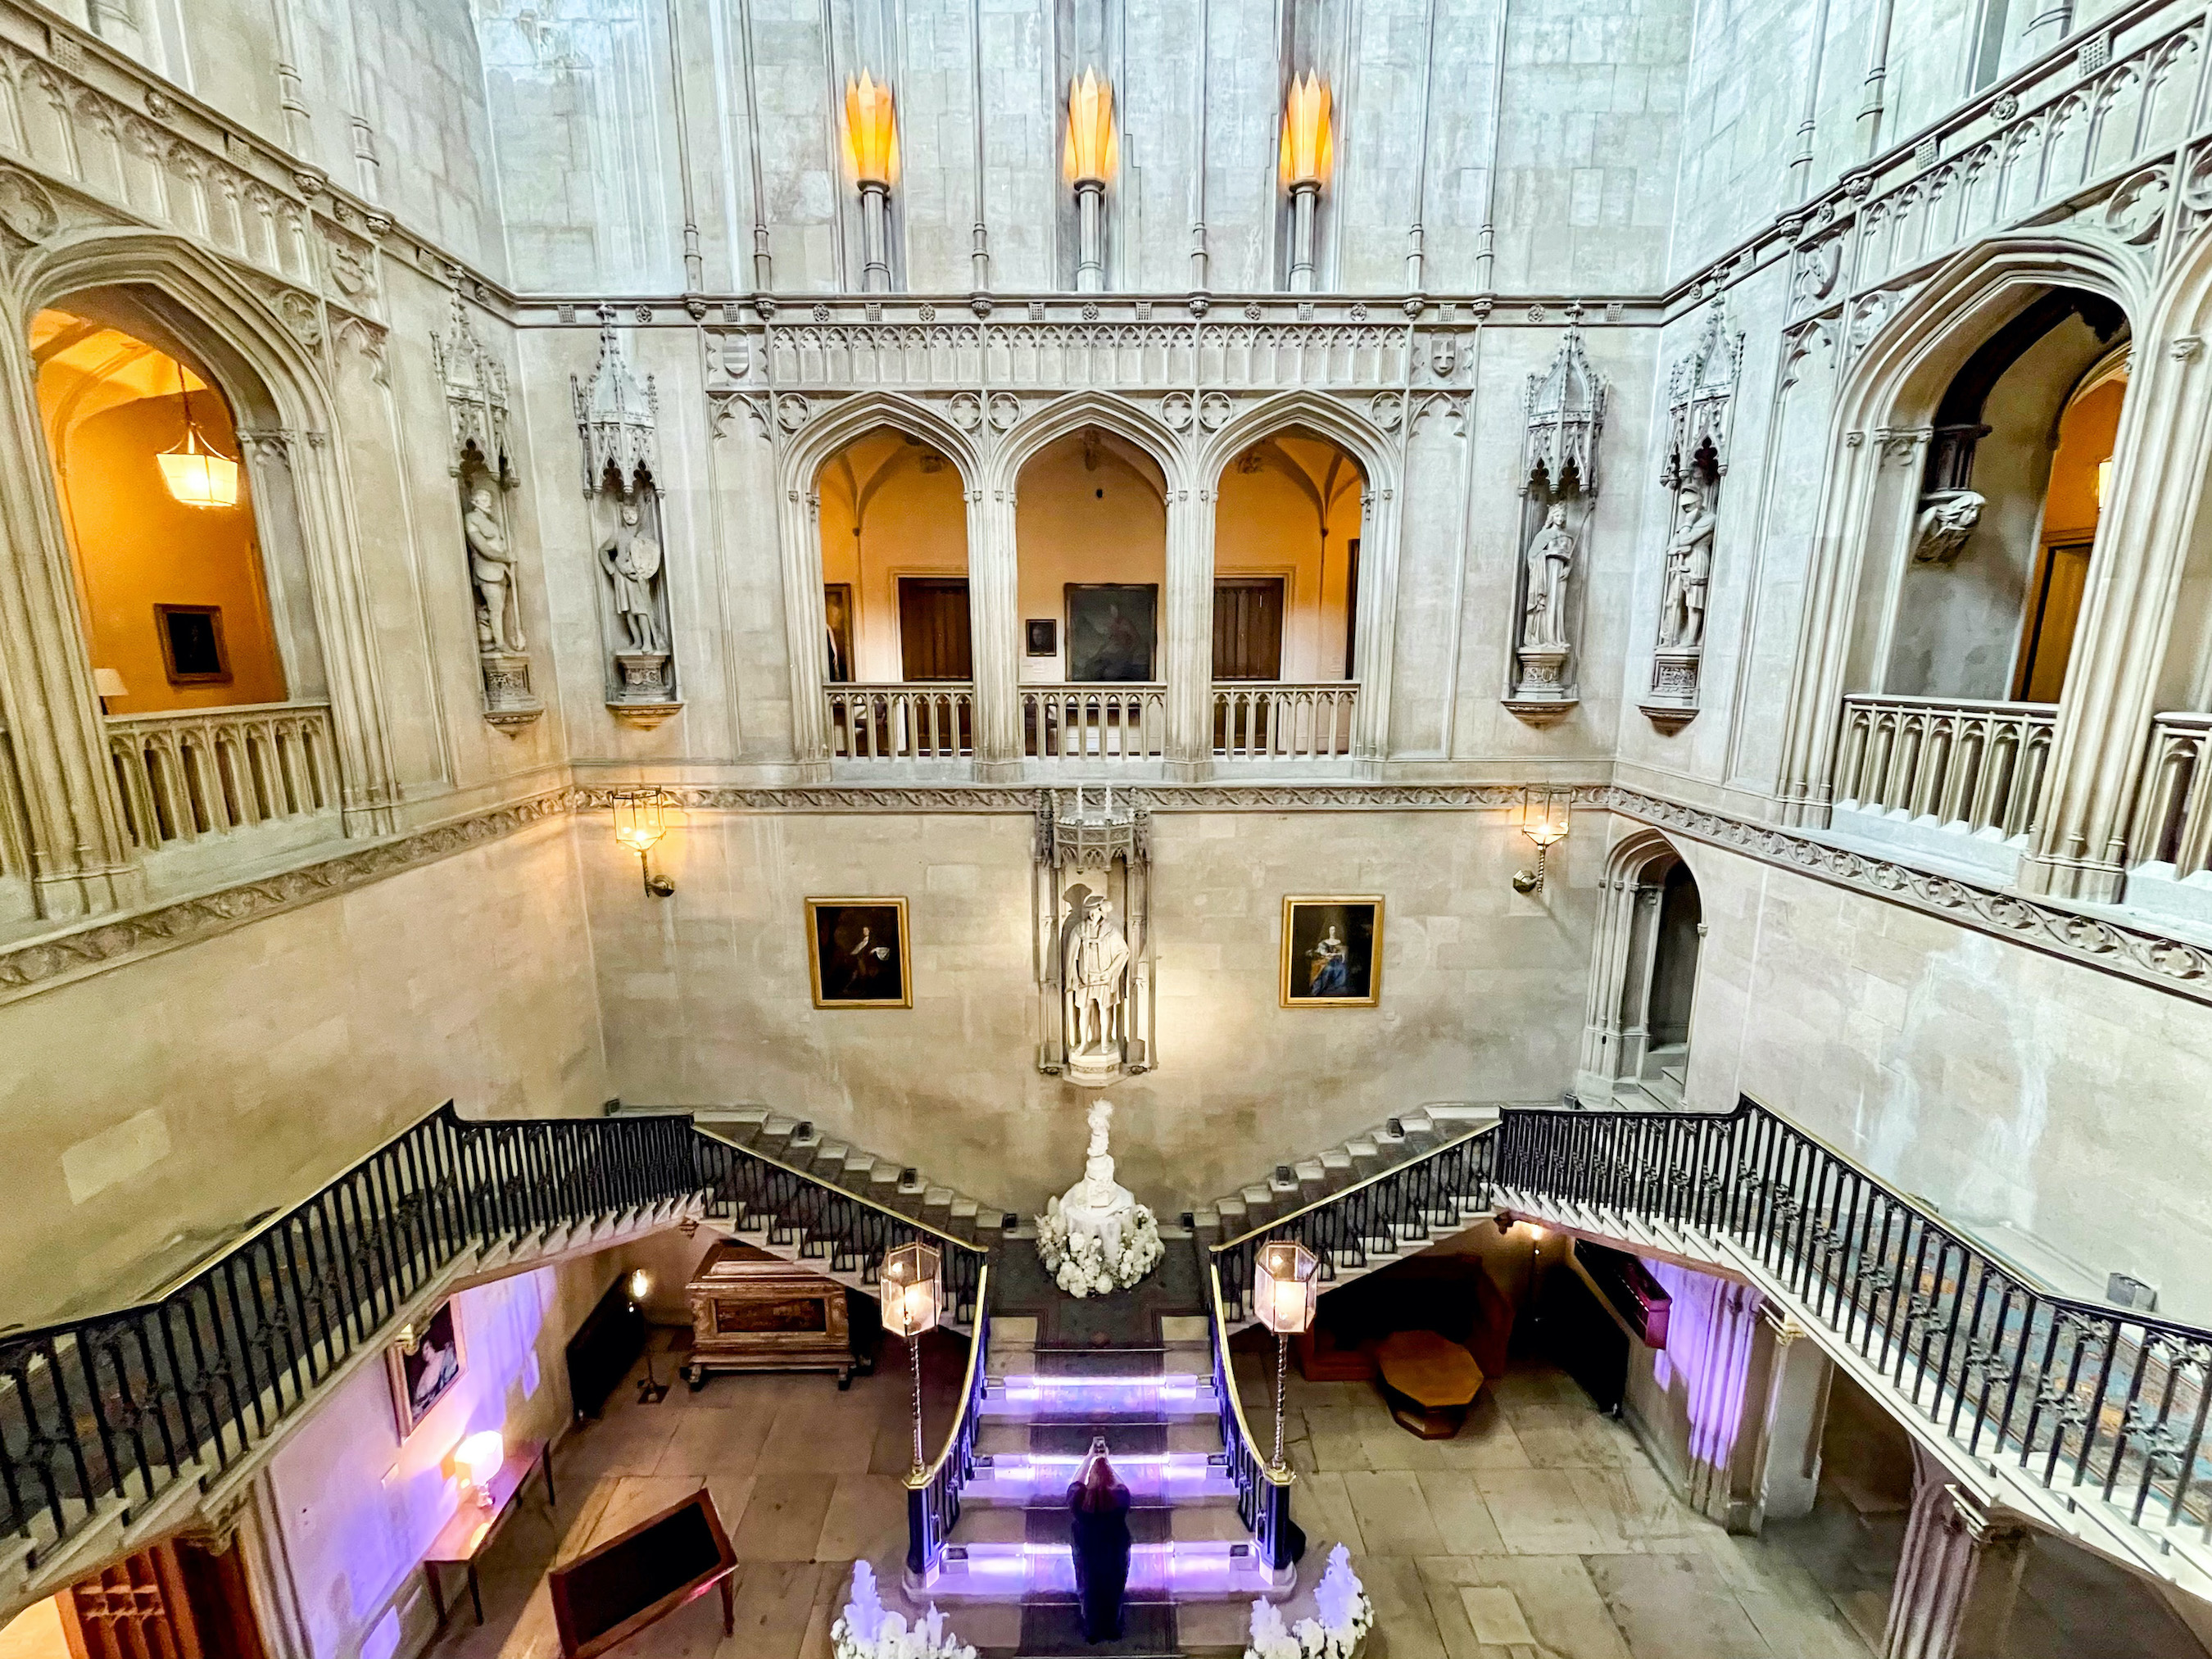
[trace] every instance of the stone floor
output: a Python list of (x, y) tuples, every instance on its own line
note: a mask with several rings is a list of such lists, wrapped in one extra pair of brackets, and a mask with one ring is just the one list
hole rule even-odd
[[(1300, 1475), (1294, 1510), (1317, 1550), (1346, 1541), (1379, 1613), (1368, 1659), (1866, 1659), (1871, 1649), (1808, 1558), (1839, 1581), (1833, 1534), (1735, 1538), (1680, 1504), (1624, 1425), (1600, 1413), (1565, 1374), (1520, 1362), (1486, 1389), (1455, 1439), (1424, 1443), (1396, 1425), (1371, 1384), (1288, 1382), (1288, 1459)], [(1270, 1381), (1257, 1354), (1238, 1369), (1255, 1434), (1268, 1435)]]

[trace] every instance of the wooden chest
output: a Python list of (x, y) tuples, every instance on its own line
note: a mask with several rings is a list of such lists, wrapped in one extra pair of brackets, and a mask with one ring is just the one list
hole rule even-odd
[(695, 1392), (712, 1370), (835, 1370), (841, 1389), (847, 1387), (856, 1366), (843, 1285), (733, 1241), (725, 1241), (709, 1253), (686, 1288), (694, 1322), (693, 1346), (685, 1374)]

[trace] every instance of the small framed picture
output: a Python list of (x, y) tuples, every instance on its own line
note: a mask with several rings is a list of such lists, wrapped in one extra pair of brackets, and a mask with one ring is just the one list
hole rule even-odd
[(218, 606), (156, 604), (154, 607), (167, 678), (173, 685), (229, 684), (233, 678), (223, 635), (222, 611)]
[(1025, 619), (1025, 654), (1030, 658), (1054, 657), (1058, 654), (1057, 621), (1054, 617)]
[(454, 1312), (454, 1303), (449, 1299), (428, 1319), (411, 1352), (404, 1344), (394, 1343), (386, 1352), (400, 1437), (404, 1440), (458, 1382), (465, 1372), (465, 1361)]
[(904, 898), (863, 897), (809, 898), (805, 901), (813, 1004), (817, 1008), (904, 1008), (912, 1006)]
[(1284, 1008), (1372, 1007), (1379, 1001), (1384, 902), (1381, 896), (1292, 896), (1284, 899), (1280, 971), (1280, 1003)]

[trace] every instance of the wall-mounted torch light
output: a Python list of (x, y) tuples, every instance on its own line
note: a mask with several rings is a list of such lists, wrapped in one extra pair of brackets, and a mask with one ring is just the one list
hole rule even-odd
[(1547, 788), (1540, 791), (1524, 789), (1520, 830), (1538, 848), (1538, 859), (1534, 869), (1517, 869), (1510, 880), (1515, 891), (1523, 895), (1540, 893), (1545, 886), (1547, 860), (1549, 849), (1565, 838), (1569, 831), (1569, 795)]
[(1081, 79), (1070, 82), (1063, 171), (1076, 193), (1079, 229), (1078, 291), (1096, 293), (1103, 288), (1103, 198), (1118, 167), (1118, 139), (1115, 125), (1113, 91), (1110, 83), (1099, 78), (1095, 70), (1086, 70)]
[(890, 191), (896, 182), (899, 161), (893, 97), (888, 84), (876, 83), (866, 70), (857, 81), (848, 81), (846, 100), (845, 145), (848, 163), (861, 194), (864, 262), (863, 291), (884, 293), (890, 288), (888, 258)]
[(617, 842), (639, 854), (644, 890), (648, 896), (665, 897), (675, 891), (672, 879), (652, 872), (648, 858), (652, 850), (664, 837), (676, 808), (675, 798), (665, 789), (652, 787), (614, 792), (612, 811)]
[(1280, 146), (1280, 179), (1290, 196), (1292, 208), (1291, 288), (1293, 292), (1311, 292), (1314, 287), (1316, 228), (1318, 198), (1328, 184), (1333, 161), (1332, 101), (1328, 85), (1310, 73), (1302, 79), (1294, 77), (1286, 101)]

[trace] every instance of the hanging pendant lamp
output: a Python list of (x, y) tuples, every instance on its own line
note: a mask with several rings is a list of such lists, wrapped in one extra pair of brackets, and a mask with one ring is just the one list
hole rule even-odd
[(237, 504), (239, 490), (239, 463), (214, 447), (200, 431), (192, 415), (189, 390), (185, 384), (182, 364), (177, 363), (180, 398), (184, 402), (186, 431), (183, 443), (155, 457), (170, 494), (180, 503), (195, 507), (231, 507)]

